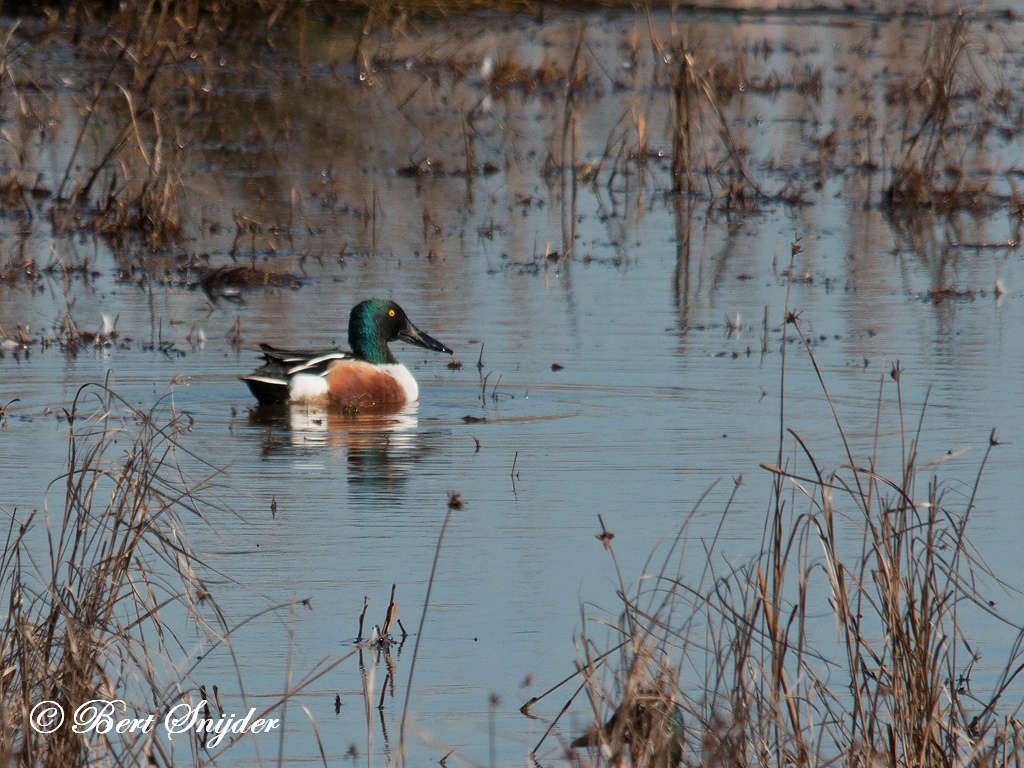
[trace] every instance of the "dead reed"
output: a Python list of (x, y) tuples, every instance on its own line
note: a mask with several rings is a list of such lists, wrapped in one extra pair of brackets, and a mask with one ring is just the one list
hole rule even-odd
[[(155, 718), (158, 723), (176, 705), (205, 706), (203, 717), (215, 720), (214, 705), (225, 715), (216, 685), (210, 699), (204, 686), (191, 678), (198, 665), (195, 649), (201, 642), (204, 658), (220, 647), (230, 652), (229, 638), (254, 618), (268, 612), (293, 611), (302, 600), (272, 606), (232, 626), (214, 599), (203, 575), (212, 572), (191, 547), (185, 533), (190, 516), (206, 526), (208, 513), (225, 511), (210, 492), (220, 472), (187, 450), (180, 440), (191, 428), (191, 418), (176, 411), (170, 394), (146, 412), (133, 407), (107, 385), (83, 385), (65, 416), (68, 427), (67, 471), (50, 484), (42, 513), (21, 514), (12, 509), (0, 570), (0, 589), (7, 606), (0, 630), (0, 658), (5, 673), (0, 678), (0, 753), (12, 764), (34, 766), (209, 765), (248, 736), (235, 732), (213, 742), (201, 734), (172, 741), (157, 727), (129, 732), (75, 727), (75, 712), (97, 713), (99, 703), (120, 702), (111, 720)], [(288, 666), (284, 690), (264, 703), (257, 719), (273, 714), (283, 723), (289, 702), (357, 652), (326, 657), (295, 681)], [(186, 465), (207, 473), (190, 483)]]
[(978, 210), (992, 203), (987, 181), (973, 177), (964, 167), (962, 137), (974, 119), (959, 115), (960, 105), (972, 104), (976, 98), (966, 98), (965, 93), (972, 88), (981, 88), (979, 84), (966, 81), (967, 61), (971, 35), (968, 17), (962, 12), (951, 19), (932, 24), (922, 58), (921, 72), (917, 81), (891, 90), (889, 100), (906, 106), (900, 146), (891, 171), (890, 181), (884, 191), (884, 203), (892, 208), (912, 208), (927, 207), (942, 211)]
[[(178, 167), (178, 152), (173, 141), (166, 141), (163, 135), (163, 120), (151, 92), (154, 81), (161, 71), (167, 50), (123, 73), (116, 59), (105, 79), (96, 84), (96, 96), (90, 106), (77, 137), (75, 146), (56, 194), (55, 204), (49, 212), (56, 231), (92, 230), (108, 240), (116, 250), (123, 251), (131, 238), (139, 239), (152, 252), (164, 250), (179, 240), (184, 232), (182, 205), (184, 186)], [(106, 121), (117, 115), (123, 122), (100, 155), (81, 174), (73, 171), (79, 148), (88, 136), (92, 115), (100, 113)], [(99, 95), (115, 88), (124, 99), (123, 113)], [(150, 45), (137, 43), (128, 59), (143, 56)], [(102, 183), (105, 192), (95, 191)]]
[[(612, 533), (603, 526), (599, 537), (618, 575), (618, 618), (584, 616), (577, 671), (559, 685), (575, 681), (591, 704), (592, 727), (569, 746), (588, 750), (586, 764), (615, 766), (841, 765), (886, 766), (1003, 766), (1024, 760), (1024, 731), (1018, 718), (1022, 702), (1019, 680), (1024, 630), (998, 614), (985, 589), (1004, 589), (965, 535), (989, 455), (998, 444), (993, 432), (967, 491), (951, 494), (932, 464), (923, 466), (917, 449), (926, 426), (926, 406), (908, 422), (898, 363), (881, 381), (877, 402), (874, 443), (864, 451), (851, 442), (797, 317), (786, 318), (819, 378), (844, 460), (830, 470), (788, 423), (783, 397), (778, 459), (762, 465), (773, 480), (761, 551), (745, 561), (725, 560), (718, 538), (733, 512), (734, 488), (712, 537), (701, 539), (692, 555), (706, 564), (692, 577), (684, 538), (692, 518), (648, 562), (638, 587), (629, 588), (616, 563)], [(1010, 632), (1006, 662), (987, 660), (984, 682), (974, 672), (982, 651), (972, 632), (980, 615), (1002, 623)], [(898, 446), (885, 446), (886, 424), (899, 424)], [(553, 689), (523, 706), (526, 714)], [(897, 457), (887, 470), (885, 456)]]
[[(697, 52), (684, 41), (677, 41), (667, 57), (671, 68), (671, 108), (672, 188), (674, 192), (695, 193), (705, 183), (712, 198), (728, 209), (744, 210), (751, 207), (762, 194), (757, 183), (747, 170), (744, 156), (745, 152), (735, 139), (720, 106), (720, 91), (713, 86), (711, 73), (714, 68), (697, 64)], [(717, 135), (724, 152), (720, 158), (705, 133), (705, 128)]]
[(157, 713), (169, 700), (181, 698), (186, 683), (173, 664), (191, 645), (189, 625), (206, 628), (214, 606), (183, 531), (182, 516), (203, 516), (197, 493), (204, 483), (185, 488), (181, 479), (179, 436), (188, 429), (188, 420), (173, 412), (164, 414), (165, 402), (147, 413), (134, 409), (104, 385), (85, 385), (66, 414), (68, 427), (67, 472), (49, 485), (48, 497), (58, 497), (56, 506), (48, 499), (41, 514), (12, 511), (0, 571), (0, 587), (8, 604), (0, 631), (0, 650), (4, 668), (0, 730), (0, 750), (22, 765), (67, 766), (90, 764), (171, 764), (158, 741), (144, 735), (80, 734), (65, 726), (44, 735), (31, 725), (43, 701), (56, 702), (67, 713), (94, 699), (124, 699), (136, 712)]

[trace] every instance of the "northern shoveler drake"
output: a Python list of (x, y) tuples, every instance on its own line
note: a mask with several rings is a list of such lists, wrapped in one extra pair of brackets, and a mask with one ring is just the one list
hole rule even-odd
[(371, 299), (360, 303), (351, 310), (348, 331), (349, 351), (334, 349), (307, 351), (290, 351), (260, 343), (265, 363), (248, 376), (241, 377), (261, 404), (280, 404), (290, 402), (318, 403), (353, 410), (385, 406), (398, 406), (418, 400), (418, 385), (409, 370), (395, 359), (388, 346), (389, 341), (400, 340), (431, 350), (451, 354), (451, 349), (415, 327), (399, 304), (389, 300)]

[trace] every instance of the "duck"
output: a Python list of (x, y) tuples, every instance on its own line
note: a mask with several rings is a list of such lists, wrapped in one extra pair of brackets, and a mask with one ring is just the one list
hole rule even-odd
[(622, 761), (625, 745), (629, 745), (632, 765), (653, 768), (678, 768), (682, 765), (685, 742), (685, 731), (682, 711), (671, 692), (663, 686), (640, 687), (619, 706), (604, 725), (590, 730), (570, 743), (570, 749), (588, 748), (598, 746), (607, 747), (611, 756), (607, 764), (615, 764)]
[(261, 406), (294, 403), (320, 404), (355, 412), (382, 407), (400, 407), (418, 400), (419, 392), (417, 382), (409, 370), (394, 357), (388, 345), (390, 341), (400, 340), (432, 351), (454, 354), (450, 348), (415, 327), (402, 308), (394, 300), (368, 299), (353, 307), (349, 316), (348, 335), (349, 351), (334, 348), (300, 351), (278, 348), (265, 343), (258, 345), (265, 362), (252, 373), (241, 377)]

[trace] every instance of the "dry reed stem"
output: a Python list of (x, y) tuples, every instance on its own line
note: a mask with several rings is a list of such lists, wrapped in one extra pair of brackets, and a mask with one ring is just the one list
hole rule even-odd
[(954, 99), (963, 79), (961, 65), (969, 46), (969, 23), (966, 15), (961, 13), (948, 23), (933, 25), (923, 56), (921, 77), (915, 92), (921, 96), (922, 105), (916, 126), (912, 127), (913, 110), (908, 108), (898, 160), (893, 165), (890, 181), (884, 192), (884, 201), (890, 208), (906, 208), (929, 207), (941, 210), (954, 210), (962, 208), (977, 208), (988, 195), (986, 182), (973, 181), (964, 173), (957, 174), (951, 183), (943, 183), (943, 168), (961, 166), (961, 157), (951, 157), (953, 140), (958, 134), (959, 127), (955, 121)]

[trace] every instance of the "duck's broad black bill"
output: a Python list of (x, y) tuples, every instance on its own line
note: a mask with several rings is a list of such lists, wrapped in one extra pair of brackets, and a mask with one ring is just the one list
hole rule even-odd
[(407, 322), (405, 326), (398, 334), (399, 339), (408, 343), (425, 348), (430, 350), (449, 354), (453, 354), (452, 350), (429, 335), (418, 330), (411, 322)]

